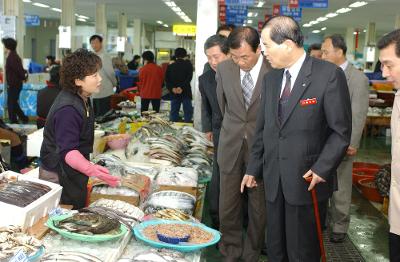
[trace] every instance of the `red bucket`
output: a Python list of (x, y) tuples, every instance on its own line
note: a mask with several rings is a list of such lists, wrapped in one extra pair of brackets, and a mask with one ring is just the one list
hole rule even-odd
[(364, 168), (379, 169), (380, 167), (380, 165), (372, 163), (360, 162), (353, 162), (353, 169), (358, 168)]
[(358, 181), (365, 178), (375, 178), (376, 175), (379, 170), (379, 168), (376, 168), (361, 167), (357, 168), (353, 168), (353, 172), (352, 179), (353, 185), (359, 186), (358, 185)]
[(365, 178), (358, 181), (359, 187), (360, 188), (362, 193), (365, 198), (371, 201), (376, 202), (382, 203), (383, 202), (383, 198), (379, 193), (376, 187), (375, 183), (374, 178)]

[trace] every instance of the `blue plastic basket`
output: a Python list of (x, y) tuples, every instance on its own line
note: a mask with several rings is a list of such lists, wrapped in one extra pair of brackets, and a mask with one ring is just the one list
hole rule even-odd
[[(138, 225), (134, 227), (134, 234), (136, 238), (148, 244), (153, 247), (160, 248), (167, 248), (175, 250), (182, 252), (190, 252), (198, 250), (215, 244), (219, 242), (220, 238), (220, 232), (217, 231), (202, 224), (184, 221), (166, 220), (162, 220), (158, 219), (156, 220), (152, 220), (143, 222)], [(201, 244), (187, 244), (189, 243), (172, 244), (151, 240), (144, 236), (142, 232), (146, 227), (154, 225), (160, 224), (184, 224), (193, 226), (198, 227), (210, 233), (214, 236), (210, 242)]]

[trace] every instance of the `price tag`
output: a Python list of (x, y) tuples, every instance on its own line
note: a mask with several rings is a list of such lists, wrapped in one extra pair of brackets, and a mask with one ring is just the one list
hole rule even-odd
[(18, 251), (16, 255), (12, 258), (11, 259), (9, 262), (26, 262), (28, 261), (28, 257), (27, 256), (22, 250), (22, 249)]

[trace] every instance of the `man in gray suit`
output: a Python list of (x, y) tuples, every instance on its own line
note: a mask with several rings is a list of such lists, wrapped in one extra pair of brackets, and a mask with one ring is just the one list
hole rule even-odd
[(338, 182), (338, 191), (334, 192), (330, 202), (329, 210), (331, 230), (330, 241), (336, 243), (344, 242), (349, 225), (350, 219), (350, 210), (352, 187), (352, 169), (353, 161), (358, 149), (364, 126), (367, 114), (369, 103), (369, 89), (368, 78), (360, 71), (355, 68), (350, 62), (346, 60), (346, 53), (347, 49), (346, 44), (342, 36), (335, 34), (325, 38), (322, 44), (322, 59), (335, 64), (340, 67), (344, 71), (348, 85), (351, 103), (352, 115), (352, 131), (350, 144), (347, 150), (346, 155), (337, 170)]
[[(218, 102), (223, 118), (220, 134), (217, 158), (220, 170), (220, 203), (219, 212), (222, 237), (220, 244), (220, 252), (224, 257), (224, 261), (237, 261), (241, 258), (245, 261), (258, 261), (259, 255), (264, 242), (265, 234), (265, 203), (263, 187), (246, 190), (247, 198), (240, 193), (240, 184), (246, 169), (249, 149), (252, 145), (256, 119), (258, 113), (260, 101), (261, 85), (264, 74), (271, 68), (261, 54), (259, 33), (252, 27), (240, 27), (233, 30), (228, 38), (228, 45), (232, 59), (226, 60), (218, 65), (216, 74), (217, 84), (217, 94)], [(248, 226), (245, 240), (243, 242), (243, 207), (248, 204)], [(262, 184), (261, 178), (258, 183)]]
[[(262, 41), (266, 49), (265, 55), (273, 68), (264, 78), (260, 106), (254, 138), (246, 174), (243, 178), (241, 189), (262, 187), (256, 179), (263, 176), (266, 196), (267, 224), (267, 252), (269, 261), (289, 261), (320, 262), (320, 253), (311, 195), (308, 191), (316, 188), (316, 193), (319, 201), (326, 201), (337, 187), (336, 170), (345, 154), (350, 142), (351, 130), (351, 108), (348, 88), (343, 70), (332, 64), (306, 55), (303, 46), (303, 35), (297, 22), (290, 17), (284, 16), (275, 16), (266, 21), (262, 30)], [(306, 178), (311, 178), (311, 183), (307, 185)]]

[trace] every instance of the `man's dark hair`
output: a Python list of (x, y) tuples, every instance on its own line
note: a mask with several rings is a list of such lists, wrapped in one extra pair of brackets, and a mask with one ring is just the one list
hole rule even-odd
[(400, 29), (397, 29), (393, 31), (384, 35), (378, 42), (377, 46), (379, 50), (383, 49), (387, 47), (392, 44), (396, 45), (395, 46), (395, 52), (397, 57), (400, 57)]
[(324, 40), (329, 39), (331, 39), (332, 44), (334, 48), (341, 49), (343, 51), (343, 55), (346, 55), (347, 49), (347, 47), (344, 39), (341, 35), (337, 34), (333, 34), (333, 35), (325, 37)]
[(99, 35), (95, 34), (96, 35), (92, 35), (90, 38), (90, 41), (88, 42), (92, 42), (93, 40), (98, 39), (101, 44), (103, 40), (103, 37)]
[(230, 31), (230, 32), (236, 27), (233, 25), (223, 25), (219, 26), (216, 32), (216, 34), (219, 34), (220, 31)]
[(250, 45), (254, 53), (256, 51), (260, 44), (260, 38), (258, 33), (257, 30), (251, 27), (247, 26), (242, 26), (244, 27), (238, 27), (233, 30), (230, 34), (227, 41), (228, 47), (231, 49), (237, 49), (241, 47), (243, 43), (244, 42), (245, 42)]
[(312, 50), (321, 50), (321, 44), (317, 43), (313, 43), (315, 44), (311, 44), (308, 48), (307, 50), (307, 54), (310, 54)]
[(187, 53), (186, 49), (182, 48), (176, 48), (174, 54), (177, 60), (178, 59), (182, 59), (186, 57), (187, 55)]
[(204, 45), (204, 51), (215, 46), (219, 46), (221, 50), (224, 54), (227, 54), (229, 51), (227, 44), (227, 38), (223, 36), (217, 34), (212, 36), (207, 39)]
[(145, 60), (149, 62), (154, 62), (154, 55), (152, 51), (146, 51), (144, 52), (143, 52), (142, 56), (143, 60)]
[(286, 40), (290, 40), (294, 42), (299, 48), (303, 46), (304, 37), (302, 33), (299, 25), (292, 17), (286, 16), (273, 16), (267, 20), (264, 24), (262, 28), (263, 29), (267, 27), (270, 28), (270, 36), (271, 40), (278, 44), (282, 44)]
[(55, 57), (50, 55), (46, 56), (46, 59), (50, 61), (52, 65), (53, 64), (55, 63)]
[(12, 51), (15, 51), (17, 46), (17, 41), (15, 39), (11, 38), (4, 38), (3, 37), (2, 42), (4, 46), (4, 47)]
[(138, 55), (134, 55), (133, 60), (136, 60), (142, 58)]
[(66, 56), (63, 60), (62, 65), (60, 69), (60, 83), (62, 88), (72, 92), (73, 93), (78, 93), (81, 91), (81, 87), (75, 84), (75, 80), (78, 79), (83, 80), (87, 76), (91, 75), (95, 73), (102, 67), (102, 63), (100, 57), (94, 53), (86, 49), (81, 48)]
[(60, 79), (60, 66), (56, 65), (52, 67), (49, 72), (50, 76), (50, 78), (49, 82), (50, 82), (56, 85), (57, 86), (59, 85)]

